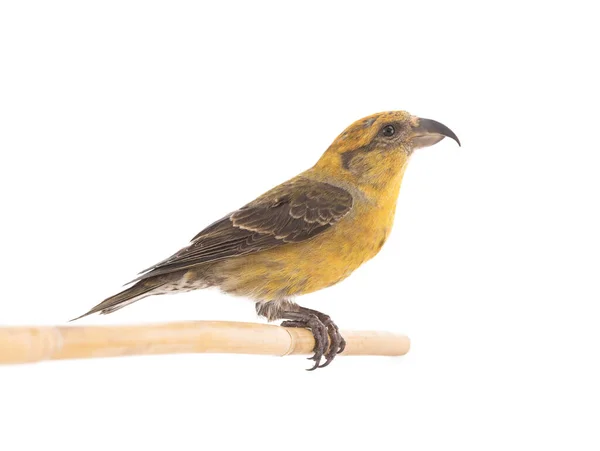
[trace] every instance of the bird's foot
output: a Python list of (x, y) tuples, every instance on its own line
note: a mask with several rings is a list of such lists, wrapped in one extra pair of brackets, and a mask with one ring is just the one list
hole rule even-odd
[[(330, 364), (337, 354), (343, 352), (346, 343), (341, 335), (337, 326), (328, 315), (307, 308), (299, 307), (299, 311), (289, 312), (284, 312), (281, 318), (287, 320), (280, 324), (284, 327), (300, 327), (310, 329), (313, 334), (315, 340), (314, 355), (308, 359), (315, 361), (314, 366), (307, 370), (311, 371), (317, 368), (323, 368)], [(325, 362), (320, 364), (322, 357), (325, 357)]]

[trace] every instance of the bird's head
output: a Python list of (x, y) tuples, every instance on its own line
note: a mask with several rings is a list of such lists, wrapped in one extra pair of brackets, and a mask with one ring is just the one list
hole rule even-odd
[(403, 111), (394, 111), (374, 114), (353, 123), (337, 137), (314, 167), (359, 185), (381, 186), (396, 178), (401, 177), (410, 156), (415, 149), (430, 146), (440, 141), (445, 137), (453, 138), (460, 146), (459, 139), (448, 127), (434, 120), (420, 118)]

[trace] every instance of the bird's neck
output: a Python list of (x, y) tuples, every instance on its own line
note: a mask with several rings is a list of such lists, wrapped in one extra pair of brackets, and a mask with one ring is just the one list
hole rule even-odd
[(404, 175), (407, 165), (403, 164), (400, 168), (396, 168), (393, 172), (383, 170), (379, 173), (373, 174), (367, 179), (362, 180), (358, 185), (359, 189), (365, 194), (367, 198), (372, 199), (376, 204), (385, 208), (395, 209), (396, 203)]
[(331, 184), (345, 189), (355, 196), (358, 195), (376, 205), (389, 204), (396, 202), (405, 171), (408, 163), (408, 159), (397, 160), (394, 165), (379, 165), (361, 173), (343, 171), (338, 168), (330, 168), (321, 164), (315, 165), (301, 175), (317, 180)]

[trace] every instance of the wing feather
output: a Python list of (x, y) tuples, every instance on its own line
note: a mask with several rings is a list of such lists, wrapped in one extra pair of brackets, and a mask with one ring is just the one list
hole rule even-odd
[(310, 239), (333, 226), (351, 210), (353, 203), (352, 196), (342, 188), (303, 177), (297, 177), (271, 190), (250, 203), (210, 225), (193, 238), (191, 244), (165, 260), (143, 271), (139, 280), (184, 269), (201, 264), (239, 256), (288, 244), (300, 242)]

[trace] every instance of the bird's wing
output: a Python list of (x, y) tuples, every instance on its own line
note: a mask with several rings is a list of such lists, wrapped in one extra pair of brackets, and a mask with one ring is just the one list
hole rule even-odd
[(191, 244), (167, 259), (145, 270), (138, 280), (173, 272), (200, 264), (248, 254), (287, 244), (305, 241), (321, 233), (335, 224), (351, 210), (353, 203), (351, 194), (339, 187), (301, 177), (296, 177), (264, 194), (252, 202), (207, 227), (193, 238)]

